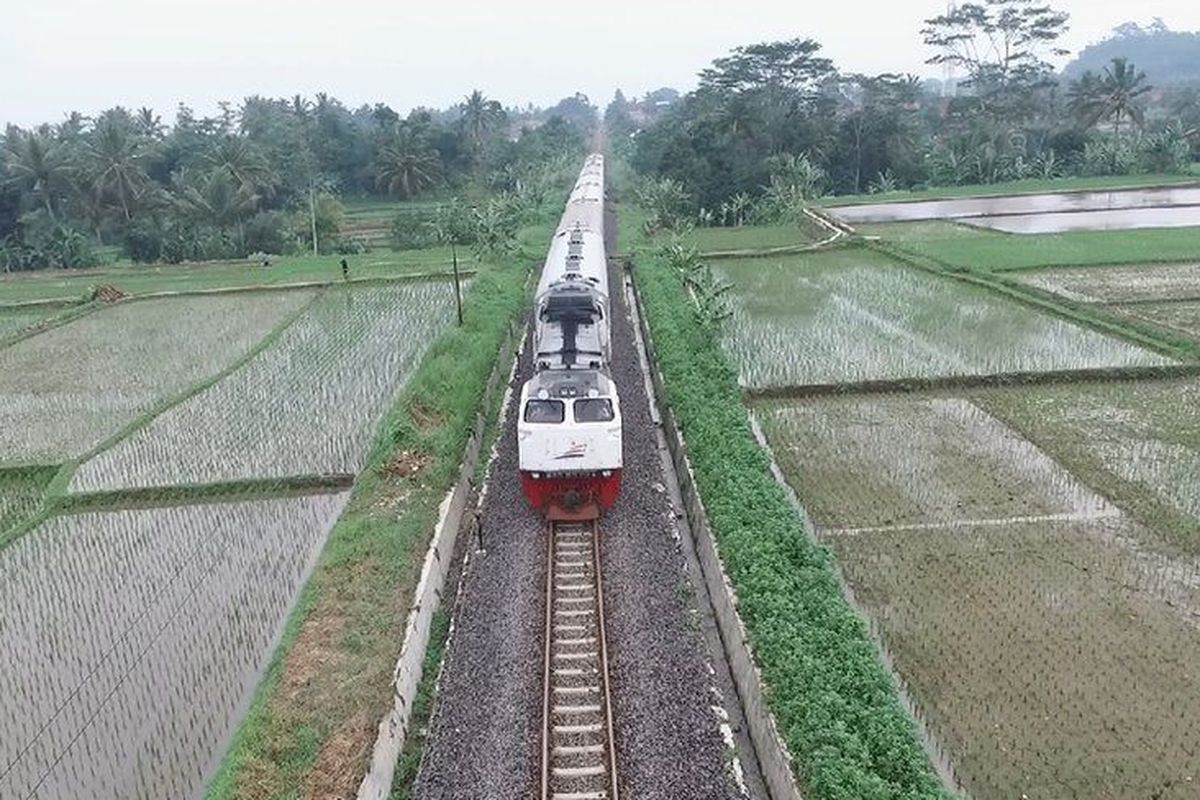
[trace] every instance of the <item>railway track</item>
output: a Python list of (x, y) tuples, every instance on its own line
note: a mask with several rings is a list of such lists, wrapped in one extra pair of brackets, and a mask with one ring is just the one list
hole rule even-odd
[(600, 539), (598, 522), (551, 522), (548, 529), (541, 789), (541, 800), (618, 800), (618, 792), (604, 616), (603, 584), (600, 572)]

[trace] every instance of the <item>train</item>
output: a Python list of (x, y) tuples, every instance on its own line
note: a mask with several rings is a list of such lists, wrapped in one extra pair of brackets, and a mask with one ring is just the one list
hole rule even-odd
[(594, 520), (612, 505), (619, 494), (622, 468), (622, 423), (619, 397), (611, 375), (611, 312), (605, 232), (605, 163), (602, 154), (588, 155), (551, 241), (534, 298), (532, 349), (533, 376), (522, 386), (517, 427), (519, 466), (522, 492), (533, 507), (550, 520)]

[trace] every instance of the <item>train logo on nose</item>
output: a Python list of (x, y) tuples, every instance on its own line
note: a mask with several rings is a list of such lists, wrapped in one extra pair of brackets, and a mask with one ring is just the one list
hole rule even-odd
[(586, 455), (587, 447), (586, 442), (573, 442), (569, 448), (561, 454), (555, 457), (558, 460), (581, 458)]

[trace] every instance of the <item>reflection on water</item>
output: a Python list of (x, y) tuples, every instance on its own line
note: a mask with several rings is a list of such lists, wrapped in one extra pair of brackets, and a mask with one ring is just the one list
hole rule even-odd
[(1015, 215), (971, 218), (964, 220), (968, 224), (1012, 233), (1025, 234), (1050, 233), (1074, 231), (1123, 230), (1146, 228), (1200, 226), (1200, 207), (1179, 207), (1142, 208), (1071, 213)]
[(834, 207), (830, 209), (835, 215), (850, 223), (861, 223), (950, 219), (1004, 215), (1041, 214), (1200, 205), (1200, 187), (1162, 187), (1142, 189), (1019, 195), (1000, 197), (983, 197)]
[(130, 798), (184, 798), (196, 796), (239, 716), (296, 593), (347, 498), (344, 494), (264, 501), (83, 514), (50, 520), (0, 553), (0, 652), (5, 654), (0, 683), (0, 798), (71, 800), (126, 800)]

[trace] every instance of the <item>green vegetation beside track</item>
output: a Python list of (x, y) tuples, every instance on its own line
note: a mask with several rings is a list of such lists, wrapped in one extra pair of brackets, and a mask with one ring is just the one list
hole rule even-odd
[(769, 470), (769, 457), (754, 439), (733, 368), (723, 354), (718, 339), (701, 325), (677, 275), (656, 256), (639, 254), (634, 273), (666, 386), (666, 397), (682, 429), (696, 479), (727, 573), (738, 595), (738, 610), (747, 628), (767, 690), (768, 703), (793, 758), (802, 793), (811, 800), (882, 798), (917, 800), (952, 797), (939, 780), (921, 744), (916, 726), (901, 704), (896, 687), (860, 617), (846, 604), (831, 553), (810, 539), (803, 520)]

